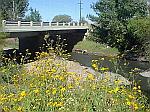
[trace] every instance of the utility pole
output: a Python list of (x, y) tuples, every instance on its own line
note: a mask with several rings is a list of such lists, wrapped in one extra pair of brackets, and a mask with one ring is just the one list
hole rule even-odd
[(80, 22), (82, 18), (82, 6), (83, 2), (82, 4), (81, 0), (80, 1), (78, 4), (80, 5)]
[(13, 20), (15, 20), (15, 4), (14, 0), (13, 1)]

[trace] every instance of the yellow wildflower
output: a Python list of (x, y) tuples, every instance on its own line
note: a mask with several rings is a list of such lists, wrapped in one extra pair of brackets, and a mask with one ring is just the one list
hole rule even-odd
[(103, 67), (99, 70), (104, 71), (110, 70), (108, 69), (110, 68)]
[(12, 100), (15, 102), (17, 102), (17, 99), (15, 98)]
[(129, 95), (127, 96), (131, 99), (132, 99), (136, 98), (132, 95)]
[(140, 93), (141, 93), (141, 90), (136, 90)]
[(33, 91), (35, 92), (33, 93), (38, 94), (39, 93), (39, 89), (37, 89)]
[(74, 88), (73, 87), (72, 84), (69, 84), (68, 87), (70, 89)]
[(141, 89), (141, 86), (138, 86), (138, 89)]
[(137, 90), (137, 87), (133, 87), (133, 90)]
[(60, 67), (61, 65), (60, 64), (56, 64), (56, 66)]
[(111, 94), (113, 93), (113, 90), (111, 90), (109, 91), (107, 92)]
[(57, 78), (55, 79), (59, 78), (59, 75), (55, 75), (54, 78)]
[(130, 106), (131, 104), (131, 102), (129, 101), (127, 101), (127, 105)]
[(17, 111), (22, 112), (22, 107), (18, 107)]
[(57, 102), (55, 102), (51, 105), (56, 106), (57, 104)]
[(25, 97), (27, 95), (25, 91), (23, 91), (19, 94), (23, 97)]
[(64, 87), (63, 87), (61, 88), (61, 92), (63, 92), (67, 89)]
[(119, 87), (117, 87), (114, 89), (114, 93), (117, 93), (119, 91)]
[(63, 76), (59, 76), (59, 80), (64, 81), (64, 77)]
[(30, 85), (31, 88), (34, 87), (32, 83)]
[(56, 107), (62, 107), (63, 106), (63, 102), (60, 102), (56, 104)]
[(135, 103), (133, 103), (133, 106), (136, 111), (138, 108), (139, 108), (137, 104)]
[(55, 73), (56, 71), (56, 69), (54, 68), (50, 70), (52, 71), (51, 72)]
[(55, 95), (57, 91), (57, 89), (55, 88), (52, 89), (52, 94)]
[(92, 64), (93, 69), (94, 68), (97, 68), (97, 64)]
[(51, 106), (53, 103), (52, 102), (48, 102), (47, 105), (47, 106)]
[(94, 80), (94, 75), (92, 74), (88, 74), (87, 78), (90, 80)]
[(46, 94), (49, 94), (50, 90), (46, 90)]

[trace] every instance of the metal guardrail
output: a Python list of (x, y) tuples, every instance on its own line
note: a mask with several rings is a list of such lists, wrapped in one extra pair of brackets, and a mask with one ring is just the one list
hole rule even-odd
[(79, 23), (74, 22), (66, 23), (52, 22), (36, 22), (30, 21), (30, 22), (16, 21), (18, 22), (14, 21), (9, 21), (3, 20), (2, 23), (3, 27), (10, 27), (8, 26), (12, 27), (11, 26), (15, 27), (19, 27), (23, 26), (28, 27), (37, 27), (35, 26), (40, 27), (48, 26), (51, 27), (55, 26), (56, 28), (56, 26), (60, 27), (63, 26), (61, 27), (66, 26), (71, 27), (72, 25), (72, 27), (76, 26), (80, 26), (78, 27), (83, 26), (88, 26), (88, 24), (87, 23), (83, 23), (77, 22)]

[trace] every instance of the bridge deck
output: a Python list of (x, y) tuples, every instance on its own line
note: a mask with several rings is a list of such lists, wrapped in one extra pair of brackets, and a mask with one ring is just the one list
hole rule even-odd
[(25, 26), (20, 27), (16, 27), (12, 26), (14, 27), (10, 26), (12, 27), (8, 26), (10, 27), (4, 27), (4, 31), (7, 32), (23, 32), (36, 31), (45, 31), (58, 30), (67, 30), (80, 29), (87, 29), (87, 27), (76, 27), (78, 26), (70, 27), (63, 27), (65, 26), (61, 27), (47, 27), (49, 26), (45, 27), (36, 27), (38, 26), (34, 27), (36, 26), (30, 27), (23, 27)]
[(24, 32), (39, 31), (44, 31), (59, 30), (67, 30), (80, 29), (78, 30), (83, 29), (88, 29), (88, 24), (82, 23), (60, 23), (56, 22), (58, 23), (44, 22), (25, 22), (17, 21), (19, 22), (5, 21), (5, 19), (2, 23), (3, 25), (3, 29), (4, 27), (3, 31), (6, 32)]

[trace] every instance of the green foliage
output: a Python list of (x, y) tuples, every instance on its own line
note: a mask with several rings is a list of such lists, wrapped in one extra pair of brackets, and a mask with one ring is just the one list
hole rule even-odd
[(0, 0), (0, 11), (2, 15), (3, 19), (9, 20), (7, 19), (12, 20), (12, 19), (15, 20), (25, 16), (25, 12), (27, 11), (28, 4), (28, 0)]
[(72, 20), (71, 16), (67, 15), (63, 14), (65, 15), (57, 15), (53, 18), (52, 22), (66, 22), (67, 23), (72, 21)]
[(150, 47), (150, 37), (149, 39), (150, 35), (150, 17), (146, 17), (148, 18), (143, 18), (131, 19), (128, 23), (128, 29), (131, 33), (132, 32), (133, 37), (140, 42), (141, 46), (141, 50), (145, 53), (146, 53), (147, 59), (148, 57), (150, 61), (150, 49), (149, 51)]
[[(132, 52), (136, 50), (141, 49), (141, 42), (136, 39), (132, 34), (132, 33), (128, 31), (128, 21), (133, 18), (142, 17), (148, 16), (147, 15), (147, 2), (144, 0), (103, 0), (99, 0), (99, 1), (92, 5), (92, 7), (98, 16), (97, 17), (90, 15), (89, 17), (92, 21), (97, 22), (91, 27), (93, 28), (92, 30), (93, 40), (98, 41), (96, 42), (104, 43), (112, 47), (116, 47), (121, 53), (130, 52), (132, 49)], [(134, 49), (135, 47), (136, 45), (136, 49)]]
[(7, 63), (7, 65), (3, 67), (0, 67), (1, 72), (0, 73), (0, 80), (3, 82), (12, 83), (12, 79), (15, 74), (21, 69), (21, 65), (14, 64), (14, 62), (10, 60), (9, 61), (11, 62)]
[(26, 16), (25, 20), (28, 21), (40, 22), (42, 18), (39, 11), (35, 9), (30, 8), (30, 15)]

